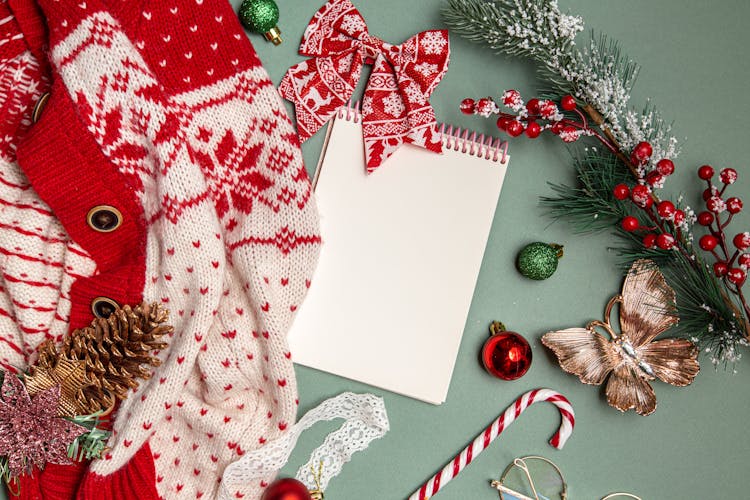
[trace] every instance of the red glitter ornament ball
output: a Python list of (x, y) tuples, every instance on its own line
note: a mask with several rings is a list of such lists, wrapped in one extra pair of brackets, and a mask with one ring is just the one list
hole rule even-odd
[(312, 500), (311, 494), (303, 483), (293, 478), (281, 478), (270, 484), (262, 496), (260, 500)]
[(485, 343), (482, 352), (482, 360), (487, 372), (503, 380), (515, 380), (523, 376), (529, 369), (532, 359), (531, 347), (526, 339), (518, 333), (507, 331), (500, 331), (491, 336)]

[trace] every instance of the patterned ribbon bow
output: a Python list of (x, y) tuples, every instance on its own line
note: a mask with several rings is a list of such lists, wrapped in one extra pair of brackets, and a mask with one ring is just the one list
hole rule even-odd
[(449, 58), (448, 34), (446, 30), (433, 30), (421, 32), (400, 45), (389, 44), (369, 34), (364, 19), (349, 0), (330, 0), (315, 15), (306, 29), (299, 52), (311, 58), (290, 68), (282, 80), (279, 90), (282, 96), (295, 104), (300, 138), (305, 141), (334, 116), (338, 109), (349, 101), (360, 78), (363, 64), (374, 64), (362, 101), (363, 131), (368, 174), (372, 172), (404, 142), (411, 143), (436, 152), (442, 152), (441, 137), (437, 130), (434, 111), (427, 99), (439, 82), (447, 69)]

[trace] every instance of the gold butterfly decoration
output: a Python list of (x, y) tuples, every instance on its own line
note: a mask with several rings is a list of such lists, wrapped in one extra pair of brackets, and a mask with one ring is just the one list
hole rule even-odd
[[(688, 386), (699, 372), (698, 349), (694, 343), (685, 339), (673, 338), (653, 340), (659, 335), (678, 323), (675, 307), (675, 294), (654, 262), (642, 259), (634, 262), (625, 280), (621, 294), (611, 298), (607, 306), (604, 321), (592, 321), (584, 328), (571, 328), (547, 333), (542, 338), (542, 343), (553, 351), (564, 371), (577, 375), (584, 384), (600, 385), (607, 380), (606, 395), (609, 404), (623, 412), (633, 408), (640, 415), (650, 415), (656, 408), (656, 396), (649, 382), (657, 378), (674, 386)], [(619, 304), (620, 334), (616, 333), (610, 321), (614, 304)], [(598, 327), (609, 333), (609, 339), (597, 332)]]

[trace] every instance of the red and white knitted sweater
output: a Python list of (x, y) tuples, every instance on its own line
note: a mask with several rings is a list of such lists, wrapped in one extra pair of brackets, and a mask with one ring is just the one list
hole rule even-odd
[[(2, 0), (0, 19), (0, 244), (2, 279), (0, 298), (0, 363), (5, 370), (24, 370), (33, 359), (34, 348), (47, 338), (61, 339), (67, 331), (90, 323), (92, 300), (104, 296), (124, 305), (157, 300), (170, 309), (175, 332), (168, 348), (159, 354), (165, 363), (118, 408), (109, 453), (87, 467), (51, 466), (22, 483), (24, 498), (215, 498), (223, 468), (246, 452), (271, 442), (295, 422), (297, 399), (294, 372), (284, 336), (309, 284), (320, 244), (315, 206), (293, 127), (274, 88), (226, 0), (41, 0), (38, 7), (29, 0)], [(99, 205), (115, 207), (122, 215), (122, 225), (112, 232), (98, 232), (86, 223), (88, 211)], [(37, 124), (30, 124), (31, 108), (45, 89), (52, 94)], [(236, 492), (236, 497), (257, 498), (276, 472), (271, 470), (265, 480)]]

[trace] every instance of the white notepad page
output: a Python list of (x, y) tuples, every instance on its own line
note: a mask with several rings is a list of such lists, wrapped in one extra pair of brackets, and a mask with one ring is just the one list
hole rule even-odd
[(442, 135), (445, 147), (442, 156), (411, 145), (403, 145), (372, 174), (366, 175), (360, 114), (348, 108), (341, 111), (331, 126), (318, 168), (315, 190), (321, 218), (322, 248), (319, 263), (307, 297), (300, 308), (289, 336), (290, 348), (297, 363), (435, 404), (445, 400), (508, 161), (497, 140), (469, 141), (447, 132)]

